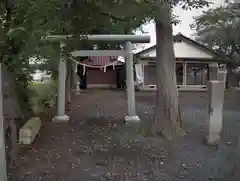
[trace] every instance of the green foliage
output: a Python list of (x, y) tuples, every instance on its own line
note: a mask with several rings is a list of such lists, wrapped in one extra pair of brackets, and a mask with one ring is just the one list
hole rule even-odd
[(226, 6), (222, 6), (214, 9), (211, 9), (205, 12), (200, 16), (195, 18), (196, 23), (192, 26), (197, 29), (198, 40), (209, 47), (223, 53), (231, 58), (234, 63), (240, 63), (239, 59), (240, 55), (240, 34), (238, 33), (240, 26), (240, 2), (236, 0), (230, 3), (229, 2)]
[(29, 85), (29, 89), (33, 92), (34, 92), (31, 97), (31, 106), (35, 108), (35, 112), (40, 113), (47, 113), (56, 103), (56, 97), (57, 89), (57, 85), (55, 81), (51, 81), (49, 82), (43, 82), (45, 83), (39, 82), (34, 82), (30, 84)]

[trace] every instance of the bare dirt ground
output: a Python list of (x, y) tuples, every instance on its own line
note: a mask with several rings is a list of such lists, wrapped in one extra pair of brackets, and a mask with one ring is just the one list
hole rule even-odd
[(71, 119), (69, 123), (58, 124), (47, 122), (41, 132), (40, 137), (35, 141), (34, 146), (22, 149), (19, 173), (19, 179), (23, 181), (82, 181), (146, 181), (194, 181), (219, 180), (229, 181), (229, 177), (235, 161), (237, 137), (240, 126), (240, 92), (228, 91), (225, 96), (224, 117), (224, 128), (222, 134), (222, 140), (218, 149), (205, 146), (202, 142), (204, 137), (207, 94), (204, 92), (180, 92), (180, 103), (183, 114), (184, 122), (184, 130), (189, 134), (174, 141), (168, 142), (159, 137), (149, 137), (146, 133), (146, 129), (153, 118), (155, 103), (155, 93), (149, 92), (137, 92), (136, 96), (137, 112), (141, 120), (141, 125), (125, 125), (123, 119), (127, 112), (126, 103), (126, 93), (122, 91), (108, 90), (87, 90), (81, 94), (75, 97), (69, 112)]

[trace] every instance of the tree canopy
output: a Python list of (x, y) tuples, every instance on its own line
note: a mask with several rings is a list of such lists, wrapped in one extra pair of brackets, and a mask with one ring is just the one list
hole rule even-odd
[(193, 26), (197, 31), (197, 37), (198, 41), (219, 52), (223, 53), (231, 58), (233, 62), (239, 64), (240, 48), (240, 36), (238, 32), (240, 27), (240, 1), (236, 0), (228, 3), (226, 6), (221, 6), (217, 8), (208, 10), (201, 15), (195, 18), (195, 23)]
[[(180, 5), (184, 9), (201, 7), (207, 4), (207, 1), (203, 0), (193, 0), (189, 1), (183, 0), (156, 1), (150, 0), (86, 0), (82, 1), (72, 0), (17, 0), (19, 1), (10, 0), (5, 3), (7, 13), (3, 12), (5, 19), (8, 19), (8, 27), (11, 31), (8, 33), (14, 41), (15, 46), (23, 53), (26, 55), (31, 54), (35, 51), (40, 42), (40, 37), (45, 35), (54, 34), (70, 34), (79, 37), (79, 34), (108, 34), (110, 33), (115, 34), (134, 33), (135, 30), (145, 23), (154, 18), (158, 15), (162, 16), (162, 21), (164, 16), (164, 7), (167, 5), (173, 6)], [(81, 45), (84, 41), (70, 41), (67, 46), (69, 50)], [(105, 43), (104, 48), (109, 48), (115, 45), (106, 45)]]
[[(40, 40), (42, 36), (53, 34), (71, 34), (75, 37), (79, 37), (79, 34), (126, 34), (133, 33), (145, 23), (159, 15), (162, 16), (162, 21), (165, 13), (164, 8), (167, 5), (173, 6), (180, 5), (183, 9), (202, 7), (208, 3), (204, 0), (193, 0), (189, 1), (183, 0), (156, 1), (150, 0), (86, 0), (82, 1), (72, 0), (9, 0), (2, 3), (5, 7), (2, 12), (3, 21), (1, 22), (5, 25), (2, 31), (5, 31), (1, 40), (5, 40), (5, 33), (11, 41), (12, 50), (14, 50), (14, 64), (18, 62), (22, 65), (24, 61), (33, 56), (39, 56), (47, 58), (46, 60), (50, 59), (57, 60), (58, 52), (57, 48), (48, 43), (43, 44)], [(92, 47), (92, 44), (81, 41), (77, 38), (77, 39), (67, 42), (66, 51), (67, 53), (76, 48), (81, 49)], [(97, 44), (103, 48), (120, 48), (121, 45), (111, 44)], [(56, 63), (52, 62), (53, 67), (56, 67)], [(9, 53), (3, 53), (5, 56)]]

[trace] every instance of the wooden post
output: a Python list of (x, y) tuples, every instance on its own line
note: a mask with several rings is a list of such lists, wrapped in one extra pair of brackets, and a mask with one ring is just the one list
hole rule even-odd
[(209, 64), (209, 78), (210, 82), (212, 80), (218, 80), (218, 64), (216, 63), (213, 63)]
[(227, 74), (227, 70), (224, 68), (220, 68), (218, 71), (218, 80), (223, 82), (224, 84), (224, 90), (226, 87), (226, 82)]
[(145, 64), (142, 64), (143, 78), (142, 88), (144, 88), (145, 84)]
[(186, 87), (187, 83), (187, 63), (185, 62), (183, 62), (183, 86)]

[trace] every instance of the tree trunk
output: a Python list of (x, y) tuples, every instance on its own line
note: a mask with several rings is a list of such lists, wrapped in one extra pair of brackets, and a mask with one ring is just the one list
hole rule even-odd
[(6, 67), (3, 63), (2, 66), (2, 71), (3, 93), (3, 110), (4, 120), (5, 134), (6, 148), (7, 164), (7, 168), (9, 180), (19, 180), (15, 178), (17, 175), (16, 171), (18, 164), (18, 131), (23, 119), (23, 115), (22, 111), (20, 107), (15, 88), (15, 78), (14, 78), (12, 73), (8, 71)]
[[(21, 108), (18, 97), (16, 83), (15, 84), (16, 78), (13, 73), (7, 67), (7, 66), (2, 63), (1, 71), (2, 75), (2, 82), (3, 112), (4, 130), (5, 136), (6, 156), (8, 181), (12, 181), (19, 180), (17, 170), (19, 165), (18, 162), (18, 153), (19, 149), (18, 142), (18, 131), (24, 120), (24, 115)], [(5, 1), (6, 19), (4, 25), (4, 31), (3, 35), (5, 35), (10, 28), (13, 7), (14, 3), (9, 3), (9, 1)], [(5, 37), (0, 39), (2, 43), (7, 43), (2, 47), (1, 45), (1, 62), (5, 54), (11, 53), (16, 55), (19, 50), (16, 48), (11, 49), (12, 52), (9, 52), (9, 47), (14, 47), (11, 41), (10, 41)], [(8, 60), (9, 62), (12, 60)]]
[(152, 128), (152, 133), (156, 135), (156, 134), (160, 134), (165, 138), (169, 140), (173, 139), (175, 137), (180, 136), (184, 134), (183, 130), (181, 128), (181, 116), (179, 106), (179, 101), (177, 89), (176, 76), (176, 62), (174, 56), (173, 44), (172, 27), (170, 19), (170, 10), (169, 15), (166, 21), (159, 20), (156, 17), (156, 36), (157, 40), (156, 49), (156, 55), (157, 61), (156, 59), (157, 82), (157, 99), (155, 117), (154, 122)]

